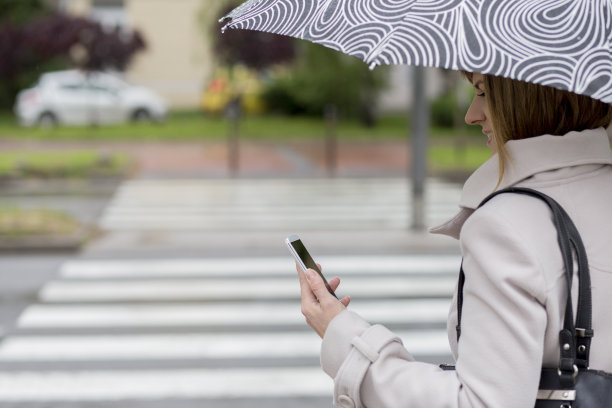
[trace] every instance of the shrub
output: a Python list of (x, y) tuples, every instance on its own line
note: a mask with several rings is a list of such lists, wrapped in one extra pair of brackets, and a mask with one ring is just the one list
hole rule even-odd
[(431, 103), (431, 124), (434, 126), (450, 128), (454, 126), (454, 114), (457, 108), (456, 103), (456, 94), (453, 92), (448, 92), (441, 95)]
[(337, 51), (316, 44), (301, 42), (301, 52), (296, 63), (288, 70), (272, 76), (264, 94), (267, 105), (274, 110), (289, 114), (302, 113), (310, 115), (322, 115), (328, 105), (335, 105), (343, 116), (360, 118), (367, 122), (372, 120), (379, 91), (385, 83), (387, 70), (384, 66), (372, 71), (359, 59), (345, 55)]

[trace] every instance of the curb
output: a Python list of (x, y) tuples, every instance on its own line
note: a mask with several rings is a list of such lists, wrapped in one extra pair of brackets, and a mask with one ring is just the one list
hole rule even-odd
[(107, 195), (112, 194), (126, 177), (111, 177), (113, 178), (75, 179), (45, 179), (7, 180), (9, 179), (0, 180), (0, 186), (4, 196), (33, 195)]
[(93, 234), (93, 230), (83, 227), (73, 234), (64, 236), (33, 236), (13, 238), (4, 237), (0, 236), (0, 253), (13, 252), (76, 252), (80, 250)]

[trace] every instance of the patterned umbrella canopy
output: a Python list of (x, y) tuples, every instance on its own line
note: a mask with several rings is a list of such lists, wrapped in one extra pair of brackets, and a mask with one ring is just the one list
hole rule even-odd
[(232, 19), (223, 29), (235, 28), (256, 30), (291, 36), (321, 44), (361, 59), (373, 67), (384, 64), (406, 64), (437, 67), (489, 74), (550, 86), (586, 95), (612, 104), (612, 0), (248, 0), (221, 20)]

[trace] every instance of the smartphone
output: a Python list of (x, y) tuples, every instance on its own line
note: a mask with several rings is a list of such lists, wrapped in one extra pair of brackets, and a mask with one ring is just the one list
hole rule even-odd
[(316, 271), (322, 278), (327, 289), (333, 296), (337, 298), (337, 297), (313, 259), (301, 240), (298, 235), (292, 235), (287, 237), (285, 241), (290, 252), (291, 252), (300, 268), (304, 272), (308, 269), (312, 269)]

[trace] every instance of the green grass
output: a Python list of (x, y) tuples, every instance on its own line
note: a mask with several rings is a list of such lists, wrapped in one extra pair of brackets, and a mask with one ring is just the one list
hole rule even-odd
[(429, 147), (428, 156), (431, 170), (445, 172), (459, 170), (467, 172), (472, 172), (491, 157), (491, 150), (486, 146), (467, 146), (463, 149), (450, 145), (433, 145)]
[(219, 137), (223, 132), (226, 126), (221, 118), (211, 118), (204, 121), (196, 115), (180, 114), (170, 116), (165, 123), (133, 123), (105, 126), (60, 126), (50, 129), (44, 129), (37, 127), (20, 127), (10, 115), (0, 115), (0, 138), (24, 140), (185, 140), (211, 138)]
[(4, 152), (0, 153), (0, 177), (9, 178), (82, 178), (122, 176), (128, 172), (131, 164), (130, 158), (124, 154), (101, 155), (95, 151), (83, 150), (70, 151), (43, 151), (39, 152), (23, 151)]
[[(220, 116), (208, 116), (196, 111), (186, 111), (182, 112), (171, 112), (166, 121), (162, 123), (130, 123), (118, 125), (94, 127), (89, 126), (71, 127), (63, 126), (51, 129), (25, 128), (18, 125), (12, 115), (8, 113), (0, 114), (0, 139), (37, 140), (211, 140), (217, 140), (226, 138), (231, 128), (227, 119)], [(292, 117), (268, 115), (260, 116), (245, 116), (238, 124), (240, 138), (268, 140), (285, 140), (289, 138), (322, 138), (327, 132), (326, 124), (322, 118), (310, 117)], [(406, 137), (409, 128), (405, 116), (397, 115), (380, 118), (374, 127), (365, 127), (356, 119), (339, 120), (335, 132), (339, 138), (368, 139), (401, 139)], [(432, 128), (430, 132), (432, 137), (449, 138), (455, 132), (451, 129)]]

